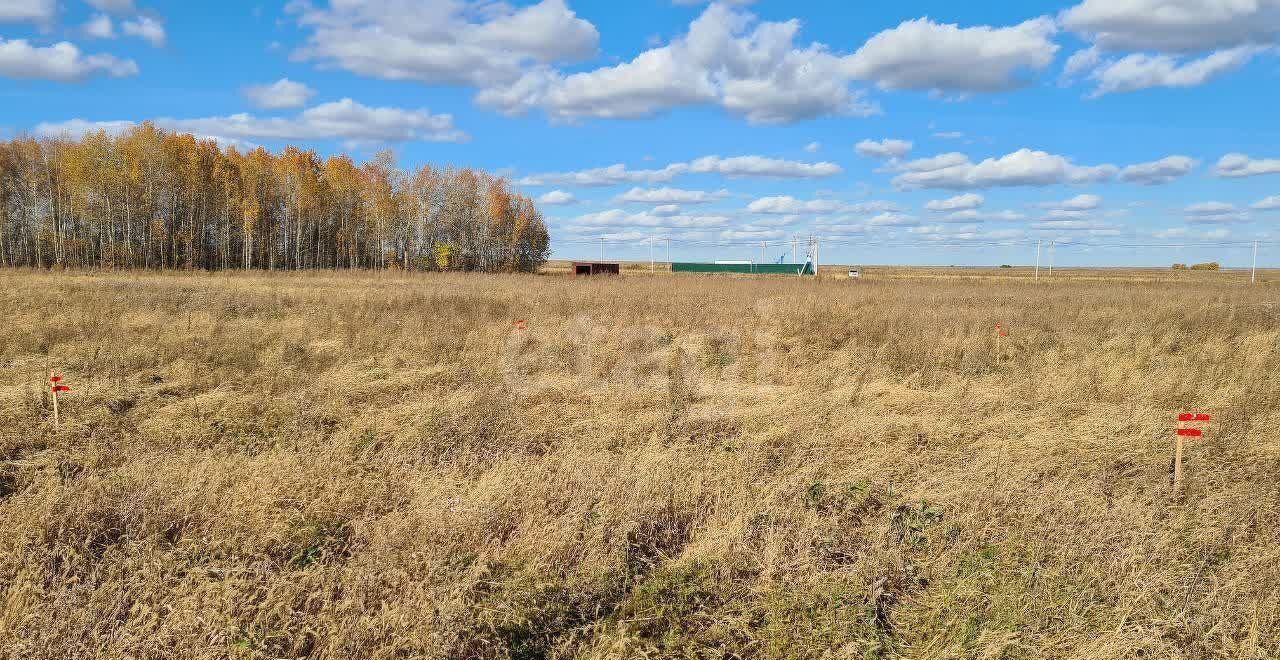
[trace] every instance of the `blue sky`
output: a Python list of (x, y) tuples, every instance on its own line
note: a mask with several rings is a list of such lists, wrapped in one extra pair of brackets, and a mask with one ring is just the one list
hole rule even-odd
[(142, 119), (243, 146), (297, 144), (364, 157), (390, 146), (404, 164), (453, 164), (500, 172), (542, 203), (558, 257), (598, 256), (603, 236), (608, 258), (646, 259), (654, 242), (677, 259), (760, 259), (762, 241), (770, 261), (790, 252), (791, 237), (818, 235), (827, 262), (953, 264), (1030, 263), (1036, 241), (1053, 242), (1058, 265), (1151, 264), (1210, 259), (1245, 266), (1258, 239), (1260, 265), (1280, 266), (1280, 126), (1275, 122), (1280, 69), (1280, 0), (1130, 0), (856, 3), (846, 1), (550, 0), (332, 0), (212, 3), (135, 0), (0, 0), (0, 128), (7, 134), (57, 135), (99, 128), (116, 131)]

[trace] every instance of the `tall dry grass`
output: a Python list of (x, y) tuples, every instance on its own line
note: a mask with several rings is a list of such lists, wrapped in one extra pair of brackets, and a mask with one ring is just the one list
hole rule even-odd
[[(1280, 653), (1280, 312), (1274, 285), (1247, 287), (1225, 273), (1156, 281), (1082, 275), (1046, 281), (903, 271), (860, 281), (626, 276), (592, 281), (546, 276), (0, 274), (0, 658), (1265, 658)], [(1173, 414), (1192, 407), (1215, 415), (1206, 438), (1189, 446), (1182, 494), (1169, 486)], [(48, 367), (64, 372), (75, 391), (62, 401), (63, 429), (55, 434), (43, 383)], [(995, 354), (995, 322), (1012, 330), (1000, 357)]]

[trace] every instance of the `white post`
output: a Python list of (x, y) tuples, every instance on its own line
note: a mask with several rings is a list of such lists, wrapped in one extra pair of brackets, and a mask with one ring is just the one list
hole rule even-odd
[(605, 254), (605, 238), (601, 236), (600, 240), (601, 244), (600, 251), (600, 262), (604, 262)]
[(1052, 277), (1054, 269), (1054, 264), (1056, 252), (1056, 241), (1051, 241), (1049, 248), (1049, 276)]
[(792, 242), (791, 240), (792, 246), (792, 264), (796, 263), (797, 253), (797, 238), (793, 235)]
[(49, 385), (52, 392), (52, 398), (54, 421), (55, 431), (60, 430), (59, 407), (57, 387), (58, 383), (54, 382), (54, 372), (50, 371)]
[(672, 270), (672, 265), (670, 251), (671, 244), (671, 240), (668, 236), (666, 239), (666, 252), (667, 262), (670, 270)]
[(1180, 431), (1184, 428), (1183, 422), (1179, 421), (1178, 426), (1179, 431), (1176, 436), (1175, 460), (1174, 471), (1174, 488), (1176, 493), (1180, 490), (1182, 477), (1182, 462), (1184, 450), (1184, 443), (1183, 436)]
[(650, 249), (651, 273), (653, 273), (655, 269), (654, 259), (653, 252), (653, 242), (650, 238), (649, 245)]
[(767, 262), (766, 249), (766, 242), (762, 240), (761, 245), (761, 263), (763, 264)]
[(1038, 277), (1040, 268), (1041, 244), (1041, 239), (1037, 239), (1036, 252), (1035, 277), (1038, 281)]
[(819, 271), (819, 257), (818, 259), (820, 243), (815, 236), (814, 243), (814, 272), (815, 280), (816, 282)]
[(1251, 284), (1256, 284), (1257, 253), (1258, 251), (1258, 241), (1255, 240), (1253, 243), (1253, 255), (1251, 271)]

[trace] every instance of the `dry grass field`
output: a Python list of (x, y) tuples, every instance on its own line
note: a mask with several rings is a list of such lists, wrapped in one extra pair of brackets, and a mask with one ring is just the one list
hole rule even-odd
[[(1027, 271), (873, 270), (862, 281), (662, 275), (586, 280), (554, 275), (0, 273), (0, 658), (1010, 658), (1275, 658), (1280, 646), (1280, 288), (1269, 281), (1250, 288), (1239, 273), (1073, 272), (1034, 282)], [(1205, 438), (1188, 444), (1184, 488), (1176, 494), (1169, 483), (1175, 413), (1192, 409), (1213, 414)], [(67, 377), (57, 433), (45, 381), (51, 367)], [(994, 323), (1011, 331), (997, 355)]]

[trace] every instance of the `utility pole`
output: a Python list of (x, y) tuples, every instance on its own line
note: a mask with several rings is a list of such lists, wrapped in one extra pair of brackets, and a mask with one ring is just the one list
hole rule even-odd
[(670, 250), (671, 244), (671, 240), (668, 236), (666, 239), (666, 252), (667, 262), (670, 270), (672, 270), (672, 266)]
[(601, 244), (600, 249), (600, 262), (604, 262), (605, 256), (605, 238), (601, 236), (600, 241)]
[(792, 250), (792, 264), (796, 263), (797, 255), (797, 238), (794, 234), (791, 242)]
[(816, 282), (819, 268), (819, 239), (810, 233), (808, 240), (808, 247), (806, 261), (811, 262)]
[(649, 242), (650, 253), (651, 269), (651, 273), (653, 273), (655, 269), (653, 250), (653, 241), (651, 238)]
[(1056, 252), (1056, 241), (1051, 240), (1049, 248), (1049, 276), (1052, 277), (1053, 276), (1055, 256)]
[(1035, 279), (1039, 280), (1038, 279), (1040, 267), (1041, 245), (1042, 239), (1038, 239), (1036, 246), (1036, 254), (1035, 275)]
[(761, 263), (763, 264), (767, 262), (766, 249), (767, 243), (763, 240), (761, 243)]
[(1257, 253), (1258, 251), (1258, 242), (1256, 239), (1253, 243), (1253, 254), (1251, 272), (1251, 284), (1256, 284)]

